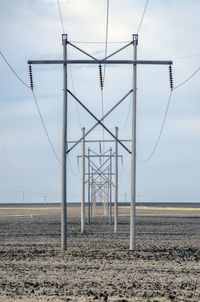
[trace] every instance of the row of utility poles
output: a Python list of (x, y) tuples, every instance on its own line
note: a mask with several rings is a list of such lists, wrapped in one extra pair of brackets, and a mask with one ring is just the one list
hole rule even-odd
[[(67, 250), (67, 172), (67, 155), (82, 141), (100, 124), (106, 132), (115, 140), (117, 150), (119, 145), (128, 152), (130, 156), (131, 166), (130, 193), (130, 250), (134, 250), (136, 247), (136, 224), (135, 219), (136, 185), (136, 107), (137, 85), (137, 65), (171, 65), (172, 61), (137, 60), (138, 34), (134, 34), (132, 37), (132, 41), (111, 54), (100, 60), (72, 43), (68, 39), (67, 34), (62, 34), (63, 56), (63, 60), (32, 60), (28, 61), (28, 64), (61, 64), (63, 67), (63, 128), (62, 165), (62, 206), (61, 229), (61, 245), (63, 250)], [(104, 65), (102, 64), (111, 65), (132, 65), (132, 81), (133, 85), (131, 90), (120, 100), (100, 119), (76, 96), (68, 89), (67, 72), (67, 68), (68, 64), (84, 64), (88, 65), (93, 64)], [(127, 98), (132, 93), (132, 110), (131, 143), (131, 151), (123, 141), (119, 139), (117, 133), (113, 134), (105, 125), (104, 121), (107, 116)], [(70, 96), (83, 108), (87, 111), (90, 116), (92, 116), (95, 121), (94, 125), (86, 132), (84, 130), (80, 139), (75, 142), (69, 149), (68, 146), (68, 96)], [(111, 57), (130, 46), (131, 44), (133, 47), (133, 60), (110, 60)], [(70, 46), (89, 57), (89, 59), (87, 60), (68, 59), (67, 54), (67, 46)], [(82, 181), (82, 215), (84, 215), (84, 210), (85, 182)], [(85, 163), (85, 155), (82, 158), (82, 168), (84, 171)], [(117, 199), (118, 188), (115, 188), (115, 203)], [(83, 154), (85, 154), (85, 146), (83, 142), (82, 149)], [(118, 185), (118, 173), (115, 176), (115, 181)], [(115, 219), (117, 219), (117, 205), (115, 208)], [(84, 219), (82, 219), (82, 224), (84, 223)], [(86, 178), (84, 174), (82, 178)], [(115, 151), (117, 155), (118, 151)]]
[[(22, 195), (22, 202), (24, 205), (25, 201), (25, 191), (21, 191)], [(47, 196), (45, 195), (44, 194), (43, 199), (44, 204), (46, 204)]]
[[(88, 207), (88, 222), (90, 223), (91, 214), (95, 215), (96, 207), (96, 203), (101, 202), (104, 208), (104, 215), (109, 217), (109, 223), (112, 224), (112, 192), (114, 187), (114, 232), (117, 232), (118, 228), (118, 159), (121, 158), (122, 160), (122, 155), (118, 155), (118, 144), (117, 140), (109, 140), (110, 143), (115, 143), (115, 152), (112, 151), (112, 147), (103, 153), (101, 152), (101, 148), (99, 154), (95, 152), (89, 147), (86, 155), (85, 147), (86, 143), (99, 143), (101, 147), (101, 142), (105, 144), (105, 140), (85, 140), (85, 128), (82, 128), (82, 155), (78, 156), (78, 160), (82, 157), (82, 187), (81, 210), (81, 231), (84, 232), (85, 230), (85, 214), (86, 192), (85, 188), (87, 183), (88, 193), (88, 197), (87, 201)], [(118, 139), (118, 127), (115, 127), (115, 135)], [(86, 159), (88, 163), (86, 171), (86, 169)], [(71, 141), (68, 143), (75, 143), (75, 141)], [(114, 170), (113, 167), (113, 158), (114, 160)], [(122, 140), (125, 141), (131, 141), (129, 140)]]

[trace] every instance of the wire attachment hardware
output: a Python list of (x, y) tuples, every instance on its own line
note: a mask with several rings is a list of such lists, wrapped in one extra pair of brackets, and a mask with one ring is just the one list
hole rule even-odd
[(169, 72), (170, 86), (171, 90), (173, 90), (174, 86), (173, 84), (173, 80), (172, 67), (173, 66), (169, 65)]
[(103, 89), (103, 79), (102, 70), (102, 66), (100, 63), (99, 67), (99, 71), (100, 83), (100, 87), (102, 91)]
[(32, 67), (33, 66), (29, 65), (29, 71), (30, 85), (31, 89), (33, 90), (34, 85), (33, 84), (33, 78), (32, 71)]

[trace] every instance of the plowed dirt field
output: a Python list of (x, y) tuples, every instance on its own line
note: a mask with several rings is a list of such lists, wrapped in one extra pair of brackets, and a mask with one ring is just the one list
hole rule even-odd
[(137, 249), (129, 252), (129, 208), (119, 208), (120, 215), (119, 220), (119, 230), (118, 234), (113, 234), (113, 225), (108, 225), (108, 218), (102, 216), (102, 209), (98, 208), (98, 216), (92, 219), (92, 225), (87, 225), (85, 234), (80, 233), (80, 208), (71, 206), (68, 209), (68, 251), (62, 252), (60, 248), (60, 208), (55, 206), (0, 207), (0, 302), (39, 301), (43, 302), (80, 301), (116, 301), (120, 302), (133, 301), (200, 301), (200, 209), (170, 209), (138, 208), (136, 224), (137, 228)]

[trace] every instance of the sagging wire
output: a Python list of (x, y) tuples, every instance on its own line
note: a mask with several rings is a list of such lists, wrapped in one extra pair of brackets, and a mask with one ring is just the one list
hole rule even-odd
[(152, 157), (155, 152), (160, 140), (163, 130), (166, 120), (170, 104), (172, 96), (174, 90), (182, 86), (186, 83), (195, 75), (200, 71), (200, 67), (197, 68), (188, 78), (178, 85), (174, 87), (173, 82), (172, 67), (173, 66), (169, 65), (169, 71), (170, 89), (171, 89), (167, 105), (163, 121), (161, 125), (161, 126), (158, 137), (155, 144), (153, 149), (149, 156), (144, 160), (142, 160), (138, 158), (137, 159), (139, 162), (144, 163), (148, 162)]
[[(34, 85), (33, 84), (33, 80), (32, 67), (33, 66), (29, 65), (29, 73), (30, 81), (30, 85), (33, 95), (34, 99), (39, 115), (45, 132), (49, 143), (53, 153), (60, 164), (62, 163), (57, 154), (54, 148), (49, 135), (43, 119), (38, 103), (33, 89)], [(75, 173), (72, 167), (71, 160), (69, 156), (68, 155), (68, 160), (70, 168), (71, 171), (73, 176), (75, 177)]]
[(23, 84), (25, 86), (30, 89), (31, 88), (27, 83), (26, 85), (25, 80), (24, 82), (21, 78), (16, 72), (7, 60), (6, 58), (0, 50), (0, 54), (6, 63), (9, 67), (13, 73)]
[[(61, 1), (57, 0), (57, 2), (59, 13), (62, 30), (63, 35), (65, 32), (64, 23), (63, 21), (61, 9), (60, 2)], [(72, 87), (74, 94), (76, 94), (75, 91), (73, 76), (71, 66), (72, 65), (68, 64), (71, 77)], [(82, 128), (80, 119), (80, 115), (78, 109), (77, 102), (75, 102), (76, 109), (78, 121), (80, 128), (80, 129)]]
[(170, 64), (169, 67), (169, 73), (170, 89), (171, 89), (170, 94), (167, 105), (164, 117), (161, 126), (158, 137), (156, 141), (152, 151), (148, 157), (144, 160), (142, 160), (138, 158), (137, 159), (139, 162), (144, 163), (148, 162), (152, 157), (155, 152), (158, 145), (163, 131), (167, 116), (172, 95), (174, 87), (173, 82), (172, 66)]
[(119, 179), (119, 185), (120, 187), (123, 181), (124, 169), (123, 157), (121, 157), (121, 171)]
[[(60, 2), (61, 1), (57, 0), (57, 2), (59, 13), (59, 14), (62, 30), (63, 35), (65, 32), (64, 24), (62, 16), (61, 5), (60, 7)], [(75, 95), (75, 90), (73, 76), (71, 66), (72, 65), (68, 64), (71, 77), (72, 87), (74, 93)], [(80, 117), (78, 109), (77, 102), (75, 102), (76, 109), (78, 121), (80, 128), (80, 129), (82, 128), (81, 124)], [(75, 177), (75, 173), (72, 167), (71, 161), (69, 156), (68, 154), (68, 159), (70, 168), (73, 175)], [(79, 169), (78, 167), (77, 169), (78, 173), (77, 171), (76, 175), (78, 175)]]
[(172, 96), (173, 90), (171, 90), (170, 93), (167, 105), (164, 116), (163, 121), (161, 125), (160, 131), (159, 132), (158, 137), (155, 143), (152, 151), (148, 157), (144, 160), (140, 159), (137, 157), (137, 160), (141, 163), (145, 163), (149, 161), (151, 159), (155, 152), (159, 143), (164, 127), (166, 120), (170, 104)]
[(182, 86), (186, 83), (192, 78), (193, 78), (193, 76), (197, 74), (200, 70), (200, 65), (189, 77), (178, 85), (173, 88), (174, 90)]
[(43, 127), (47, 137), (49, 143), (53, 153), (60, 164), (61, 162), (56, 153), (52, 143), (46, 127), (40, 110), (35, 94), (33, 88), (34, 87), (33, 82), (32, 67), (33, 66), (29, 65), (29, 70), (30, 86), (23, 81), (19, 75), (18, 75), (10, 64), (5, 57), (1, 51), (0, 52), (0, 53), (2, 57), (13, 73), (20, 81), (23, 85), (30, 89), (31, 89), (36, 106), (42, 123)]
[(80, 180), (82, 180), (80, 168), (79, 162), (79, 158), (77, 156), (77, 164), (78, 168), (77, 171), (78, 171), (77, 175), (79, 176)]
[[(104, 69), (102, 73), (102, 67), (100, 64), (99, 67), (100, 85), (101, 91), (101, 98), (102, 114), (102, 118), (104, 115), (104, 93), (103, 89), (105, 80), (106, 68), (106, 64), (104, 64)], [(106, 17), (106, 30), (105, 47), (105, 51), (104, 55), (105, 57), (107, 56), (108, 42), (108, 37), (109, 19), (109, 0), (107, 0), (107, 5), (106, 12), (107, 10)], [(103, 153), (105, 150), (105, 142), (104, 144), (105, 136), (105, 132), (103, 127), (102, 131), (103, 139)], [(104, 125), (104, 120), (103, 123)]]
[[(61, 1), (57, 0), (57, 2), (59, 13), (59, 14), (60, 19), (62, 30), (63, 35), (65, 32), (64, 23), (63, 21), (61, 9), (60, 2)], [(75, 90), (73, 76), (71, 66), (72, 65), (68, 64), (71, 77), (72, 87), (74, 93), (75, 95)], [(79, 125), (81, 130), (81, 128), (82, 128), (80, 120), (80, 117), (78, 109), (77, 103), (75, 102), (77, 114)]]
[[(107, 0), (107, 6), (106, 23), (106, 36), (104, 57), (108, 56), (107, 55), (108, 43), (108, 32), (109, 16), (109, 0)], [(102, 73), (102, 66), (100, 63), (99, 68), (100, 85), (101, 91), (103, 92), (104, 83), (105, 79), (106, 65), (105, 63), (104, 65), (104, 69)], [(103, 96), (102, 98), (102, 103), (103, 101)]]
[(44, 120), (42, 116), (42, 114), (39, 107), (35, 93), (33, 87), (34, 87), (33, 82), (32, 66), (30, 64), (29, 66), (29, 74), (30, 82), (30, 86), (33, 96), (38, 112), (42, 125), (46, 135), (48, 141), (53, 153), (55, 156), (58, 162), (61, 164), (61, 161), (58, 156), (51, 141), (50, 137), (45, 124)]
[[(71, 66), (72, 65), (68, 64), (71, 76), (72, 89), (73, 89), (74, 94), (76, 94), (74, 83), (72, 71)], [(78, 121), (80, 129), (82, 129), (80, 116), (77, 103), (75, 100), (75, 103), (76, 109)]]
[(57, 2), (59, 13), (61, 24), (63, 34), (64, 33), (65, 33), (63, 20), (62, 17), (61, 9), (60, 2), (61, 1), (57, 0)]
[[(71, 160), (69, 155), (67, 152), (67, 161), (69, 162), (69, 166), (73, 176), (75, 177), (78, 175), (78, 171), (75, 175), (74, 169), (73, 171)], [(68, 149), (68, 143), (66, 147), (67, 147), (67, 151)]]
[(143, 12), (141, 20), (138, 27), (137, 34), (138, 34), (142, 25), (146, 11), (148, 4), (149, 0), (146, 0), (146, 2)]
[(126, 127), (129, 119), (130, 113), (131, 109), (130, 111), (131, 107), (131, 99), (132, 95), (130, 93), (130, 98), (128, 108), (127, 116), (123, 126), (120, 130), (121, 131), (123, 131)]
[[(109, 21), (109, 0), (107, 0), (107, 8), (106, 23), (106, 34), (105, 49), (105, 57), (107, 56), (108, 44), (108, 37)], [(105, 80), (106, 64), (104, 64), (104, 68), (103, 79), (103, 84)]]

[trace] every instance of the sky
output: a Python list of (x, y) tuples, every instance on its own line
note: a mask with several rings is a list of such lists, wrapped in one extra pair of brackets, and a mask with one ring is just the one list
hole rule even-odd
[[(168, 66), (149, 65), (137, 66), (137, 145), (136, 201), (200, 201), (200, 162), (199, 158), (200, 150), (200, 93), (199, 86), (200, 72), (195, 74), (190, 80), (173, 91), (166, 120), (159, 143), (151, 159), (144, 164), (140, 161), (147, 159), (154, 147), (164, 118), (170, 94)], [(0, 193), (0, 202), (61, 202), (61, 165), (53, 153), (46, 136), (31, 91), (12, 72), (1, 56), (0, 57)], [(200, 65), (199, 17), (200, 13), (200, 2), (196, 0), (149, 0), (145, 15), (139, 31), (138, 60), (173, 60), (173, 78), (175, 87), (184, 82)], [(61, 36), (63, 32), (59, 15), (58, 2), (54, 0), (30, 0), (6, 1), (0, 0), (0, 18), (1, 22), (0, 35), (1, 43), (0, 50), (20, 78), (29, 86), (28, 60), (62, 59), (62, 43)], [(60, 5), (65, 33), (69, 34), (67, 39), (99, 59), (104, 58), (106, 33), (106, 0), (60, 0)], [(33, 65), (34, 90), (43, 119), (57, 155), (61, 159), (62, 141), (62, 92), (63, 78), (61, 65)], [(110, 0), (108, 31), (108, 55), (132, 40), (132, 34), (136, 34), (145, 8), (146, 0)], [(90, 66), (71, 65), (68, 69), (68, 87), (99, 118), (101, 117), (101, 95), (98, 66), (94, 65)], [(132, 66), (106, 66), (104, 89), (104, 112), (106, 112), (132, 88)], [(119, 139), (131, 139), (131, 97), (128, 97), (105, 121), (106, 126), (112, 131), (119, 126)], [(95, 121), (69, 96), (68, 117), (68, 140), (75, 140), (81, 137), (81, 127), (90, 128)], [(68, 166), (68, 201), (81, 201), (81, 162), (77, 163), (77, 156), (81, 156), (81, 146), (77, 146), (69, 155), (71, 165)], [(130, 201), (130, 155), (119, 146), (119, 154), (123, 156), (123, 162), (119, 160), (119, 201)], [(130, 47), (116, 55), (113, 59), (133, 59), (133, 47)], [(68, 45), (68, 55), (70, 59), (87, 58)], [(103, 134), (98, 126), (89, 138), (101, 139)], [(99, 153), (99, 145), (87, 145), (85, 149), (90, 148)], [(114, 148), (114, 144), (105, 144), (104, 149)], [(106, 133), (104, 138), (111, 138)], [(126, 145), (130, 148), (130, 142)]]

